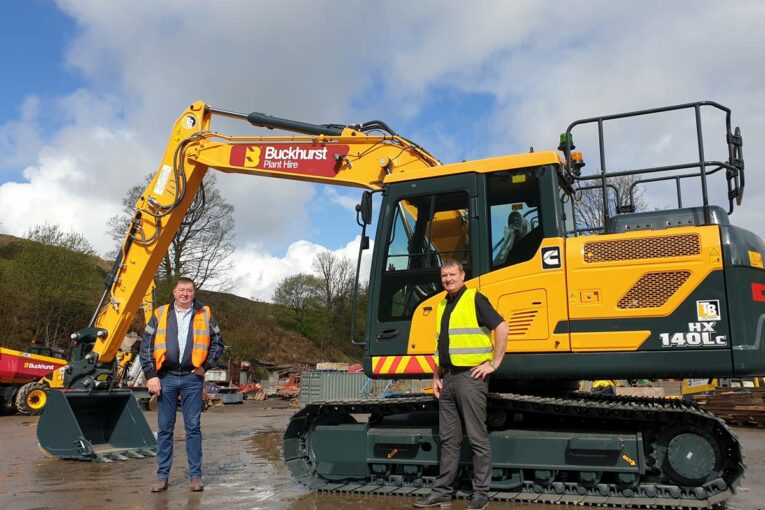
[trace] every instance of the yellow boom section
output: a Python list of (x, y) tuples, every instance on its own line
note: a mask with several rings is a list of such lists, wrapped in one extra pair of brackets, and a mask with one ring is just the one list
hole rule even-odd
[(384, 176), (439, 166), (439, 161), (420, 147), (399, 136), (388, 134), (372, 136), (353, 128), (335, 129), (339, 135), (251, 137), (233, 137), (210, 132), (211, 119), (216, 114), (247, 119), (247, 115), (215, 110), (200, 102), (195, 102), (181, 115), (175, 124), (158, 171), (136, 204), (134, 216), (121, 249), (120, 262), (108, 302), (100, 309), (93, 326), (106, 330), (106, 335), (97, 340), (93, 349), (103, 364), (113, 360), (133, 318), (149, 288), (155, 274), (209, 167), (223, 172), (263, 176), (372, 189), (381, 189)]

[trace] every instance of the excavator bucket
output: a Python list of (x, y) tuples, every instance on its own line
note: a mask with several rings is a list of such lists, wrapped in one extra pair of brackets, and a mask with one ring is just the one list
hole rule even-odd
[(136, 401), (130, 390), (93, 391), (63, 390), (49, 389), (47, 405), (37, 425), (37, 436), (40, 447), (51, 456), (64, 459), (72, 459), (104, 462), (156, 456), (156, 439)]

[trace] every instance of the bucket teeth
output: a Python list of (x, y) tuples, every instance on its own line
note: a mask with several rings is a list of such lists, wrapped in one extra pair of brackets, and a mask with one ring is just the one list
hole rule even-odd
[(110, 454), (109, 453), (109, 457), (114, 460), (123, 461), (128, 460), (128, 457), (120, 453), (114, 452)]
[[(112, 459), (106, 456), (102, 455), (96, 455), (91, 458), (95, 462), (102, 462), (107, 463), (112, 462)], [(82, 459), (85, 460), (87, 459)]]
[(138, 459), (145, 458), (145, 456), (138, 452), (140, 451), (132, 450), (127, 450), (121, 453), (128, 458)]

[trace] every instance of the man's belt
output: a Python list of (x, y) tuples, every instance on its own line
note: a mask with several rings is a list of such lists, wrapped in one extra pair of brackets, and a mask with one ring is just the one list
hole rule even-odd
[(193, 373), (193, 371), (189, 370), (165, 370), (161, 372), (164, 374), (181, 376), (184, 375), (189, 375)]
[(462, 373), (468, 371), (474, 367), (469, 367), (447, 366), (443, 366), (445, 367), (441, 367), (443, 372), (445, 373), (452, 374), (457, 374)]

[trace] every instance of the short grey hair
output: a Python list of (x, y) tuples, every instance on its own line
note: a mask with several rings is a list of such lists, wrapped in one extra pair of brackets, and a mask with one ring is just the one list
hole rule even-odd
[(464, 269), (463, 264), (459, 261), (455, 259), (446, 259), (442, 264), (441, 269), (450, 268), (450, 267), (454, 267), (458, 268), (460, 272), (464, 273)]

